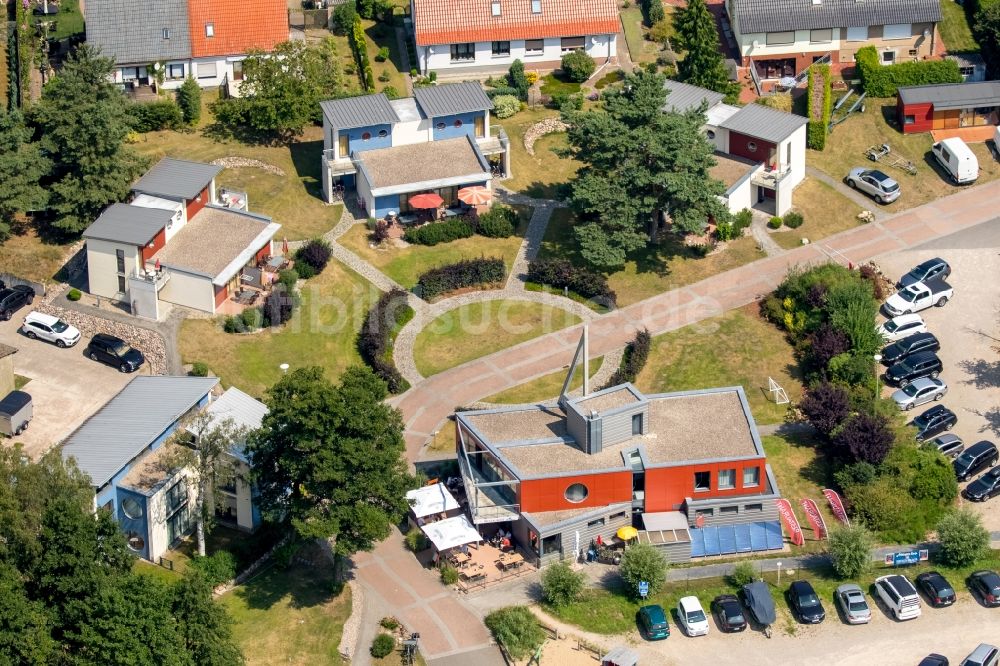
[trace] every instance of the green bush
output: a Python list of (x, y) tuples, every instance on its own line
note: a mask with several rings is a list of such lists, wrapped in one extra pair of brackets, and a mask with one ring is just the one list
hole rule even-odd
[(470, 287), (480, 287), (499, 284), (503, 283), (506, 278), (506, 266), (502, 257), (465, 260), (433, 269), (422, 274), (418, 280), (419, 293), (426, 301), (459, 289)]
[(647, 329), (637, 332), (633, 340), (629, 342), (625, 349), (620, 366), (611, 376), (607, 382), (602, 388), (609, 388), (627, 382), (634, 382), (647, 362), (651, 346), (651, 336)]
[(858, 50), (856, 57), (857, 67), (864, 91), (871, 97), (890, 97), (895, 96), (899, 87), (948, 83), (959, 83), (963, 80), (956, 61), (950, 60), (921, 61), (905, 62), (887, 66), (880, 63), (879, 54), (875, 46), (867, 46)]
[(520, 109), (520, 100), (516, 97), (512, 95), (503, 94), (493, 97), (493, 102), (494, 106), (493, 113), (498, 119), (504, 119), (514, 116)]
[(134, 131), (142, 133), (165, 130), (174, 130), (180, 128), (183, 124), (183, 120), (180, 107), (171, 100), (159, 100), (148, 102), (141, 102), (130, 104), (128, 108), (131, 117), (130, 126)]
[(575, 50), (564, 55), (561, 60), (561, 69), (569, 80), (574, 82), (581, 83), (587, 80), (595, 71), (596, 65), (593, 59), (582, 50)]
[(389, 59), (390, 53), (389, 48), (385, 46), (380, 47), (375, 57), (376, 62), (384, 62)]
[(393, 100), (401, 98), (399, 92), (394, 86), (384, 86), (381, 91), (388, 99)]
[(777, 229), (781, 227), (783, 223), (783, 219), (778, 216), (773, 216), (768, 222), (768, 227), (772, 229)]
[(638, 543), (627, 548), (623, 554), (620, 566), (620, 574), (625, 583), (629, 595), (634, 598), (639, 598), (638, 587), (640, 582), (647, 582), (649, 595), (655, 595), (661, 588), (666, 581), (667, 563), (664, 557), (656, 547), (649, 544)]
[(394, 631), (400, 627), (400, 624), (395, 618), (387, 616), (382, 618), (379, 623), (381, 627), (389, 631)]
[(227, 550), (221, 550), (207, 556), (196, 556), (190, 561), (189, 566), (201, 572), (212, 586), (215, 587), (231, 580), (236, 577), (236, 557)]
[(492, 612), (486, 616), (484, 621), (497, 643), (503, 645), (512, 658), (516, 660), (523, 659), (536, 650), (544, 641), (546, 635), (533, 613), (525, 606), (510, 606)]
[(476, 230), (478, 234), (491, 238), (507, 238), (514, 234), (519, 220), (517, 212), (511, 207), (500, 204), (495, 204), (479, 217)]
[(223, 330), (227, 333), (236, 333), (245, 332), (245, 327), (240, 316), (227, 316), (223, 322)]
[(616, 304), (616, 293), (609, 287), (606, 276), (598, 272), (576, 266), (568, 259), (556, 258), (549, 259), (535, 259), (529, 263), (528, 272), (528, 280), (535, 283), (560, 289), (566, 288), (584, 298), (593, 299), (602, 306), (609, 308), (614, 308)]
[(969, 566), (989, 550), (991, 537), (990, 533), (983, 525), (980, 516), (967, 509), (950, 511), (938, 522), (936, 530), (940, 547), (940, 557), (943, 563), (953, 567)]
[(177, 92), (177, 103), (180, 108), (184, 122), (190, 126), (197, 125), (200, 120), (201, 114), (202, 91), (196, 80), (189, 76), (180, 87)]
[(262, 312), (259, 308), (253, 307), (248, 307), (240, 314), (240, 318), (246, 331), (253, 331), (262, 327), (264, 318)]
[(352, 32), (350, 43), (365, 89), (368, 94), (373, 94), (375, 91), (375, 78), (367, 52), (367, 45), (365, 34), (360, 15), (355, 14), (353, 21)]
[(205, 363), (200, 361), (192, 363), (192, 368), (189, 374), (192, 376), (203, 377), (207, 377), (209, 372), (209, 366)]
[(408, 549), (416, 553), (421, 552), (429, 547), (429, 542), (426, 536), (422, 530), (418, 528), (413, 528), (405, 535), (405, 543)]
[(846, 579), (853, 579), (864, 573), (872, 566), (872, 551), (876, 545), (874, 537), (863, 525), (839, 526), (830, 533), (828, 549), (832, 566), (839, 577)]
[(66, 298), (71, 301), (75, 302), (80, 300), (82, 296), (81, 290), (75, 288), (71, 288), (67, 293)]
[(653, 26), (665, 20), (665, 14), (661, 0), (643, 0), (643, 11), (647, 26)]
[[(807, 127), (807, 147), (816, 150), (823, 150), (826, 143), (831, 113), (832, 98), (830, 65), (826, 64), (810, 67), (808, 71), (807, 102), (807, 111), (809, 119)], [(821, 97), (818, 115), (815, 108), (815, 77), (821, 77), (822, 81)]]
[(453, 585), (457, 583), (459, 576), (458, 570), (449, 565), (444, 565), (439, 570), (441, 582), (446, 585)]
[(740, 588), (754, 581), (759, 576), (752, 562), (744, 561), (735, 565), (731, 573), (726, 577), (729, 584), (735, 587)]
[(567, 605), (575, 601), (580, 597), (585, 585), (585, 575), (581, 572), (574, 571), (568, 563), (560, 562), (549, 566), (544, 569), (541, 576), (542, 599), (551, 606), (558, 607)]
[(332, 13), (330, 24), (333, 31), (337, 34), (346, 36), (350, 34), (357, 12), (355, 0), (348, 0), (336, 6)]
[(786, 214), (783, 219), (784, 225), (792, 229), (798, 228), (804, 223), (804, 219), (801, 213), (793, 211)]
[(496, 97), (503, 96), (512, 96), (519, 99), (519, 90), (513, 87), (505, 85), (499, 85), (491, 88), (485, 91), (488, 97), (494, 101)]
[(299, 279), (307, 280), (317, 276), (317, 271), (310, 264), (304, 262), (300, 263), (297, 263), (294, 269)]
[(278, 283), (284, 285), (287, 290), (291, 291), (295, 286), (299, 278), (297, 270), (293, 268), (280, 271), (279, 274)]
[(454, 217), (445, 221), (432, 223), (419, 227), (408, 229), (404, 235), (404, 240), (409, 243), (430, 246), (470, 237), (474, 234), (474, 227), (471, 222), (461, 217)]
[(523, 63), (520, 59), (515, 59), (508, 71), (507, 80), (510, 87), (517, 91), (517, 96), (520, 101), (526, 101), (530, 85), (527, 79)]
[(371, 656), (380, 659), (386, 657), (394, 651), (396, 645), (395, 640), (391, 635), (384, 633), (379, 633), (373, 640), (370, 650)]

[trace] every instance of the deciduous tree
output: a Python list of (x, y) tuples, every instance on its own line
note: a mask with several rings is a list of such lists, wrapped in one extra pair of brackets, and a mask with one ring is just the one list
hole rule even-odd
[(832, 530), (829, 537), (828, 551), (830, 556), (832, 565), (838, 576), (845, 579), (857, 577), (867, 571), (872, 566), (872, 551), (875, 546), (875, 540), (870, 531), (862, 525), (840, 526)]
[(24, 124), (22, 115), (16, 109), (9, 112), (0, 109), (0, 241), (6, 240), (10, 233), (10, 224), (15, 215), (31, 211), (44, 209), (47, 199), (46, 192), (39, 182), (49, 169), (49, 160), (42, 156), (39, 145), (31, 141), (32, 131)]
[(995, 78), (1000, 75), (1000, 3), (993, 2), (981, 7), (977, 13), (974, 25), (974, 34), (981, 47), (991, 78)]
[(542, 596), (545, 602), (553, 606), (564, 606), (576, 600), (583, 591), (585, 578), (582, 572), (575, 571), (566, 563), (560, 562), (545, 568), (541, 576)]
[(188, 570), (172, 591), (172, 610), (177, 622), (178, 633), (187, 651), (194, 656), (194, 664), (198, 666), (236, 666), (244, 663), (243, 656), (233, 642), (231, 632), (231, 621), (224, 609), (212, 600), (212, 586), (198, 570)]
[(686, 7), (675, 12), (674, 19), (678, 44), (685, 52), (684, 58), (678, 62), (678, 78), (682, 81), (730, 96), (738, 95), (739, 84), (731, 81), (724, 60), (715, 20), (708, 8), (705, 0), (689, 0)]
[(850, 397), (847, 390), (841, 386), (826, 382), (822, 382), (811, 387), (801, 401), (799, 406), (809, 421), (821, 434), (828, 436), (847, 419), (850, 411)]
[(630, 596), (639, 598), (639, 582), (648, 582), (648, 591), (651, 596), (660, 590), (666, 580), (667, 563), (660, 551), (654, 546), (642, 543), (637, 543), (625, 549), (620, 566), (620, 575), (625, 582)]
[(894, 440), (894, 436), (884, 418), (861, 413), (849, 418), (834, 435), (833, 442), (839, 455), (854, 462), (863, 461), (877, 466), (885, 459), (892, 447)]
[(981, 518), (970, 510), (954, 510), (941, 518), (937, 525), (937, 535), (941, 550), (941, 560), (950, 566), (957, 567), (967, 566), (973, 563), (984, 553), (988, 550), (990, 542), (990, 533), (983, 525)]

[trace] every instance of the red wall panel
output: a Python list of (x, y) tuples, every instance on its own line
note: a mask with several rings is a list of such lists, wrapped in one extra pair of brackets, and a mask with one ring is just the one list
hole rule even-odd
[[(898, 98), (897, 105), (897, 120), (904, 134), (918, 133), (931, 131), (933, 123), (933, 117), (934, 111), (932, 103), (925, 103), (905, 104)], [(905, 124), (905, 118), (908, 114), (914, 116), (914, 122), (910, 124)]]
[[(776, 144), (768, 142), (736, 132), (729, 131), (729, 153), (758, 162), (768, 163), (772, 151), (776, 150)], [(777, 161), (776, 152), (773, 161)], [(755, 149), (751, 150), (751, 143)]]
[(199, 195), (195, 199), (187, 200), (186, 203), (187, 220), (191, 220), (197, 212), (198, 212), (209, 203), (210, 185), (205, 187)]
[(255, 259), (258, 264), (266, 261), (267, 257), (271, 255), (271, 242), (267, 242), (260, 250), (258, 250), (255, 256)]
[[(764, 458), (748, 461), (700, 464), (647, 470), (645, 478), (645, 511), (652, 512), (677, 510), (687, 497), (698, 499), (722, 498), (737, 495), (743, 496), (763, 493), (766, 489), (764, 466), (766, 462)], [(735, 489), (719, 489), (718, 472), (723, 469), (736, 469)], [(711, 475), (711, 490), (694, 492), (694, 473), (707, 470)], [(744, 467), (760, 467), (758, 486), (746, 488), (742, 487)]]
[(141, 252), (142, 262), (144, 263), (148, 260), (165, 245), (166, 241), (165, 236), (165, 229), (161, 229), (152, 240), (150, 244), (141, 248)]
[(228, 289), (228, 283), (227, 285), (215, 286), (215, 304), (217, 308), (221, 306), (225, 301), (229, 294)]
[[(632, 498), (632, 475), (630, 471), (624, 470), (620, 472), (571, 476), (537, 480), (521, 481), (520, 486), (520, 496), (519, 501), (522, 511), (527, 512), (550, 511), (605, 506), (614, 503), (630, 502)], [(565, 497), (565, 490), (573, 483), (581, 483), (586, 486), (589, 492), (587, 498), (581, 502), (570, 502)]]

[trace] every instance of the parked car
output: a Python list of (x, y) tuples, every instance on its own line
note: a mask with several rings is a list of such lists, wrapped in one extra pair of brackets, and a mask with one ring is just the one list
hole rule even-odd
[(974, 476), (979, 472), (996, 464), (1000, 456), (997, 447), (991, 442), (983, 440), (967, 448), (952, 462), (958, 482), (963, 482)]
[(720, 626), (724, 632), (740, 632), (746, 629), (747, 623), (743, 610), (736, 595), (719, 595), (711, 602), (711, 608)]
[(937, 608), (945, 607), (954, 603), (956, 598), (955, 591), (948, 581), (938, 571), (931, 571), (920, 574), (915, 578), (918, 588), (923, 591), (931, 606)]
[(886, 366), (890, 366), (913, 354), (926, 351), (935, 352), (941, 349), (938, 339), (931, 333), (925, 332), (911, 335), (885, 347), (881, 353), (882, 358), (881, 362)]
[(846, 583), (838, 587), (835, 592), (835, 600), (843, 613), (846, 621), (850, 624), (867, 624), (871, 619), (871, 611), (860, 585), (852, 583)]
[(938, 258), (933, 258), (919, 264), (902, 276), (896, 286), (901, 289), (915, 283), (940, 278), (947, 279), (951, 273), (951, 267), (944, 259)]
[(886, 371), (885, 376), (887, 381), (900, 387), (904, 387), (916, 380), (923, 377), (937, 378), (944, 366), (935, 352), (927, 351), (913, 354), (894, 364)]
[(856, 167), (849, 172), (846, 182), (849, 187), (859, 190), (871, 196), (878, 204), (886, 204), (897, 200), (901, 194), (899, 184), (893, 178), (878, 169), (867, 169), (863, 167)]
[(918, 430), (916, 437), (917, 442), (922, 442), (948, 430), (956, 425), (958, 419), (956, 414), (951, 410), (941, 405), (936, 405), (918, 415), (913, 421), (913, 424)]
[(919, 282), (905, 287), (887, 299), (883, 306), (886, 313), (893, 317), (905, 314), (918, 312), (934, 306), (942, 307), (953, 297), (954, 289), (942, 277), (924, 282)]
[(900, 409), (908, 410), (931, 401), (940, 400), (947, 392), (947, 386), (941, 379), (922, 378), (914, 381), (905, 387), (894, 392), (892, 398)]
[(665, 611), (660, 605), (649, 605), (641, 607), (637, 613), (637, 620), (643, 634), (648, 640), (662, 640), (668, 638), (670, 634), (669, 627)]
[(881, 600), (898, 621), (913, 619), (920, 616), (921, 612), (920, 600), (916, 590), (912, 584), (905, 576), (898, 574), (893, 574), (877, 578), (875, 582), (875, 588)]
[(786, 593), (788, 601), (793, 612), (804, 623), (817, 624), (825, 620), (825, 611), (821, 602), (812, 586), (808, 581), (801, 580), (792, 582)]
[(961, 138), (953, 137), (934, 143), (931, 149), (931, 153), (946, 172), (955, 184), (968, 184), (977, 180), (979, 173), (978, 161), (976, 156)]
[(933, 440), (932, 444), (945, 456), (953, 459), (962, 453), (965, 449), (963, 441), (958, 436), (951, 433), (947, 433), (939, 436)]
[(1000, 661), (1000, 649), (992, 645), (983, 643), (976, 647), (974, 651), (967, 656), (960, 664), (960, 666), (996, 666)]
[(25, 317), (20, 330), (30, 339), (40, 339), (55, 343), (59, 348), (73, 347), (80, 339), (81, 335), (79, 330), (54, 316), (33, 311)]
[(99, 361), (118, 368), (123, 373), (132, 372), (138, 369), (145, 361), (142, 353), (128, 345), (125, 341), (111, 335), (98, 333), (94, 335), (87, 347), (86, 353), (92, 360)]
[(974, 594), (979, 596), (983, 604), (989, 607), (993, 607), (1000, 606), (1000, 575), (991, 570), (982, 570), (974, 572), (970, 575), (967, 581), (970, 589)]
[(1000, 466), (990, 469), (983, 475), (969, 483), (962, 493), (965, 498), (971, 501), (984, 501), (991, 498), (1000, 493)]
[(920, 662), (917, 666), (949, 666), (949, 661), (947, 657), (935, 653), (931, 653)]
[(13, 287), (0, 290), (0, 319), (5, 321), (10, 320), (14, 312), (26, 305), (30, 305), (33, 301), (35, 295), (34, 291), (31, 287), (24, 285), (14, 285)]
[(678, 603), (677, 610), (678, 622), (688, 636), (696, 636), (707, 635), (709, 632), (709, 623), (707, 618), (697, 597), (693, 596), (688, 596), (680, 599)]
[(899, 340), (916, 333), (923, 333), (927, 331), (924, 321), (918, 314), (906, 314), (888, 320), (877, 329), (879, 333), (887, 342), (893, 342)]

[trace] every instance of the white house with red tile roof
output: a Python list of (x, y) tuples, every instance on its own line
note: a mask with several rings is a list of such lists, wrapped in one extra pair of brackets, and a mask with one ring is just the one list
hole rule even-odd
[(549, 70), (557, 68), (563, 55), (574, 50), (583, 50), (600, 64), (616, 58), (617, 34), (621, 28), (616, 0), (410, 0), (419, 70), (425, 74), (432, 70), (440, 74), (482, 72), (506, 70), (515, 59), (520, 59), (528, 70)]

